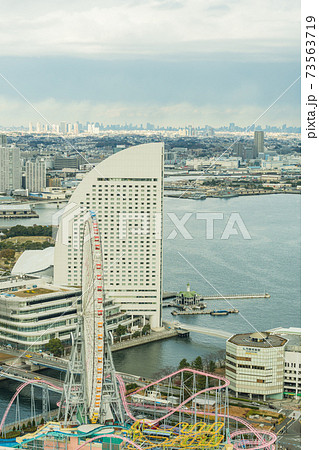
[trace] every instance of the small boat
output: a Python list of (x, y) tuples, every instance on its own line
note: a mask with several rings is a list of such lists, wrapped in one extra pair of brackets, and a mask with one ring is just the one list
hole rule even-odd
[(190, 198), (196, 200), (202, 200), (206, 199), (206, 195), (198, 193), (194, 193)]
[(221, 311), (211, 311), (210, 315), (215, 316), (224, 316), (228, 315), (228, 311), (224, 310), (219, 310)]

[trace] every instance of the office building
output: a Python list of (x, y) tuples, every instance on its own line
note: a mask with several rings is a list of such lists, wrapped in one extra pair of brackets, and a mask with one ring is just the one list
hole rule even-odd
[(34, 161), (26, 161), (26, 188), (29, 192), (34, 192), (39, 193), (45, 190), (46, 184), (46, 169), (44, 160), (38, 159)]
[(244, 147), (242, 142), (236, 142), (233, 144), (233, 148), (234, 154), (235, 156), (243, 158), (244, 156)]
[(244, 150), (244, 159), (247, 160), (255, 159), (256, 152), (254, 147), (245, 147)]
[(283, 399), (284, 373), (285, 349), (288, 340), (278, 335), (272, 334), (268, 332), (257, 332), (251, 334), (247, 333), (243, 334), (237, 334), (228, 339), (226, 346), (226, 376), (230, 382), (230, 389), (235, 393), (236, 397), (243, 395), (249, 395), (250, 398), (254, 397), (265, 400), (270, 399)]
[(5, 135), (0, 135), (0, 192), (4, 192), (9, 193), (16, 189), (21, 189), (21, 172), (20, 149), (13, 145), (8, 146), (7, 140)]
[(284, 338), (288, 341), (285, 347), (284, 364), (284, 396), (288, 397), (292, 396), (297, 397), (301, 397), (301, 329), (299, 328), (289, 327), (291, 328), (276, 328), (268, 331), (272, 334), (276, 334)]
[(163, 143), (150, 143), (125, 149), (107, 158), (88, 173), (76, 189), (60, 219), (55, 252), (54, 273), (55, 284), (64, 285), (81, 285), (82, 260), (81, 243), (84, 219), (89, 210), (94, 211), (97, 216), (101, 235), (104, 258), (104, 283), (108, 296), (120, 305), (121, 309), (135, 316), (149, 319), (152, 328), (161, 327), (162, 271), (162, 234), (163, 172)]
[(76, 157), (71, 157), (55, 156), (54, 159), (53, 165), (55, 170), (61, 170), (65, 168), (79, 169), (79, 159)]
[(254, 158), (257, 158), (259, 154), (259, 152), (264, 153), (264, 131), (255, 131), (254, 134)]

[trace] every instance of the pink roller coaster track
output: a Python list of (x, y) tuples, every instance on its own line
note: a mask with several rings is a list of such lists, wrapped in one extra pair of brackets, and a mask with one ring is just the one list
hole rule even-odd
[(18, 386), (18, 387), (15, 393), (11, 399), (7, 407), (0, 424), (0, 432), (1, 432), (7, 416), (12, 405), (14, 401), (20, 392), (27, 386), (32, 384), (36, 384), (40, 383), (48, 385), (55, 388), (60, 391), (64, 389), (53, 384), (45, 380), (30, 380), (26, 382)]
[[(231, 383), (225, 378), (220, 376), (214, 375), (190, 368), (184, 368), (153, 382), (146, 386), (134, 391), (134, 394), (144, 390), (183, 372), (190, 372), (198, 375), (202, 375), (223, 382), (220, 385), (204, 389), (191, 396), (186, 400), (174, 408), (170, 408), (160, 407), (160, 409), (170, 410), (160, 418), (149, 422), (153, 425), (169, 417), (176, 412), (181, 412), (194, 415), (194, 411), (182, 409), (185, 404), (190, 402), (195, 397), (203, 393), (220, 389), (227, 387)], [(245, 444), (256, 445), (250, 448), (250, 450), (272, 449), (277, 438), (274, 433), (267, 431), (262, 431), (262, 434), (269, 436), (270, 440), (261, 442), (264, 439), (258, 431), (250, 423), (243, 419), (238, 417), (224, 414), (217, 414), (218, 417), (226, 417), (240, 423), (247, 428), (235, 431), (229, 436), (232, 438), (249, 433), (255, 435), (259, 442), (251, 440), (249, 441), (245, 439)], [(50, 386), (60, 391), (64, 389), (44, 380), (29, 380), (19, 386), (10, 401), (5, 412), (0, 424), (0, 432), (1, 432), (10, 409), (14, 401), (20, 392), (28, 385), (42, 383)], [(135, 422), (137, 420), (131, 412), (126, 397), (126, 389), (123, 379), (117, 374), (123, 406), (128, 416)], [(129, 443), (139, 450), (143, 448), (123, 436), (112, 434), (100, 435), (87, 441), (76, 450), (78, 450), (88, 443), (93, 441), (102, 437), (112, 437), (121, 439)], [(234, 448), (239, 450), (243, 448), (240, 443), (234, 443)], [(215, 413), (205, 413), (206, 415), (215, 416)]]
[[(184, 368), (170, 374), (133, 392), (135, 394), (157, 384), (182, 372), (191, 372), (198, 375), (203, 375), (213, 379), (216, 379), (223, 382), (223, 384), (201, 390), (191, 396), (186, 400), (174, 408), (170, 408), (169, 412), (165, 415), (158, 419), (150, 422), (154, 425), (175, 413), (179, 411), (186, 413), (195, 413), (190, 410), (183, 410), (182, 407), (187, 403), (197, 396), (203, 393), (227, 387), (231, 383), (224, 377), (214, 375), (190, 368)], [(126, 391), (123, 379), (119, 376), (116, 376), (119, 382), (121, 395), (124, 408), (129, 417), (136, 422), (136, 418), (132, 414), (126, 399)], [(243, 419), (230, 415), (218, 414), (218, 417), (227, 417), (240, 423), (246, 426), (250, 433), (254, 434), (261, 441), (262, 437), (258, 432), (251, 424)], [(263, 430), (263, 434), (266, 434), (270, 436), (271, 440), (254, 447), (251, 447), (250, 450), (257, 450), (267, 448), (271, 448), (277, 438), (275, 434), (271, 432), (265, 433)], [(215, 413), (208, 413), (207, 415), (215, 416)], [(235, 443), (234, 447), (235, 449), (240, 448)], [(234, 437), (238, 435), (235, 433)], [(237, 434), (242, 434), (242, 432)]]

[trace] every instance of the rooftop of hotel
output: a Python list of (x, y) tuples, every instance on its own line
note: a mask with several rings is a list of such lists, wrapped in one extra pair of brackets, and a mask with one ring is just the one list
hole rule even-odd
[(64, 293), (66, 294), (70, 292), (80, 291), (81, 287), (70, 287), (54, 285), (47, 283), (45, 283), (41, 280), (27, 280), (24, 286), (12, 286), (8, 289), (0, 292), (0, 299), (4, 300), (22, 300), (28, 298), (33, 298), (31, 299), (46, 297), (50, 297), (51, 295)]
[(277, 335), (273, 335), (266, 332), (258, 332), (254, 333), (237, 334), (231, 337), (228, 341), (236, 345), (241, 346), (246, 346), (263, 348), (282, 347), (287, 343), (287, 339)]

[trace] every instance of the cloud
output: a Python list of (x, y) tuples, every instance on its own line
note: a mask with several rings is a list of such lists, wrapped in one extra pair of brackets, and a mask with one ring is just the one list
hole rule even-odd
[(238, 53), (271, 60), (279, 57), (285, 60), (298, 58), (299, 50), (299, 26), (300, 6), (298, 0), (267, 0), (267, 2), (251, 0), (230, 0), (226, 3), (219, 0), (185, 0), (181, 1), (155, 0), (142, 1), (134, 0), (96, 0), (92, 2), (77, 0), (46, 2), (38, 0), (2, 0), (0, 7), (0, 54), (22, 56), (60, 55), (87, 56), (93, 57), (142, 56), (155, 58), (159, 55), (178, 55), (182, 57), (189, 55), (197, 55)]

